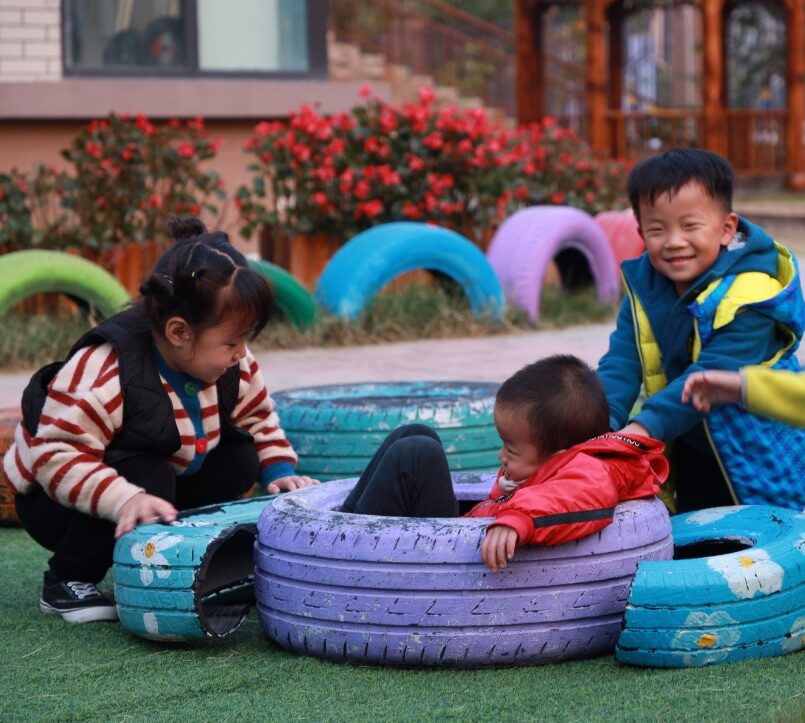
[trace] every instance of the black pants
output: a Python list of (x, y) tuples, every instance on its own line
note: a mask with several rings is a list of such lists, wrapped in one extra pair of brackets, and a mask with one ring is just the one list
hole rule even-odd
[[(115, 523), (88, 515), (53, 501), (40, 487), (27, 495), (17, 494), (15, 500), (17, 512), (23, 526), (35, 541), (55, 554), (50, 558), (47, 575), (50, 580), (74, 580), (96, 583), (103, 579), (113, 561)], [(208, 456), (200, 470), (192, 475), (178, 477), (166, 459), (144, 454), (126, 459), (115, 466), (116, 471), (130, 482), (142, 487), (148, 493), (168, 500), (180, 510), (234, 500), (248, 490), (258, 479), (259, 463), (254, 443), (251, 439), (238, 440), (222, 440)]]
[(731, 506), (735, 503), (717, 461), (712, 453), (700, 451), (684, 441), (679, 439), (673, 441), (670, 457), (676, 488), (676, 506), (679, 513), (720, 506)]
[(390, 433), (378, 449), (342, 506), (342, 511), (384, 516), (435, 517), (459, 517), (459, 506), (453, 490), (447, 459), (439, 437), (435, 431), (424, 425), (414, 424), (403, 426)]

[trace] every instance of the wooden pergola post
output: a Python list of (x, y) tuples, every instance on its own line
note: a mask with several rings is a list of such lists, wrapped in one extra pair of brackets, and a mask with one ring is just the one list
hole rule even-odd
[(805, 129), (805, 0), (790, 0), (786, 1), (788, 38), (787, 49), (787, 114), (786, 137), (786, 184), (791, 188), (798, 190), (805, 190), (805, 152), (803, 148), (803, 133)]
[(727, 155), (727, 130), (725, 101), (724, 24), (724, 0), (704, 0), (702, 4), (703, 22), (703, 77), (704, 81), (703, 92), (704, 142), (706, 148), (723, 156)]
[(586, 40), (586, 87), (588, 107), (589, 131), (589, 142), (594, 150), (611, 151), (607, 125), (606, 47), (604, 31), (607, 0), (586, 0), (584, 4), (585, 10)]
[(622, 106), (623, 90), (624, 15), (622, 3), (614, 2), (609, 7), (608, 13), (609, 31), (609, 80), (608, 109), (614, 112), (614, 120), (612, 128), (610, 147), (613, 155), (620, 158), (625, 157), (627, 151), (625, 122), (623, 115), (624, 110)]
[(542, 21), (544, 9), (537, 0), (515, 0), (515, 33), (516, 95), (517, 119), (519, 123), (539, 122), (544, 115), (545, 82), (542, 34)]

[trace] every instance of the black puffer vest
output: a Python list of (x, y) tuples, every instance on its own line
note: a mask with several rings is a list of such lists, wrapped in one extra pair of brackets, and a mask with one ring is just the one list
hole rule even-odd
[[(152, 332), (138, 307), (132, 307), (108, 319), (89, 331), (76, 342), (68, 355), (68, 359), (84, 347), (109, 342), (117, 349), (119, 364), (119, 372), (123, 401), (123, 427), (108, 446), (103, 461), (111, 466), (124, 459), (144, 453), (167, 458), (180, 448), (181, 442), (170, 400), (163, 387), (154, 363)], [(43, 367), (34, 374), (23, 393), (22, 402), (23, 423), (32, 437), (36, 433), (50, 382), (66, 362), (54, 362)], [(239, 380), (239, 366), (233, 366), (217, 382), (218, 401), (222, 438), (242, 438), (250, 436), (230, 423), (230, 416), (237, 400)]]

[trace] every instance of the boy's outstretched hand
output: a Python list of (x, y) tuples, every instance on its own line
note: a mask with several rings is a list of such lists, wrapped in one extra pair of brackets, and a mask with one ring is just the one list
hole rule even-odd
[(480, 551), (483, 562), (494, 572), (504, 569), (513, 556), (518, 538), (517, 532), (514, 528), (504, 525), (494, 525), (488, 529), (481, 545)]
[(319, 481), (306, 476), (291, 475), (273, 480), (266, 488), (267, 494), (277, 494), (283, 491), (291, 491), (319, 484)]
[(142, 523), (152, 523), (160, 519), (166, 522), (173, 522), (177, 516), (177, 511), (171, 503), (161, 498), (144, 492), (140, 492), (127, 501), (120, 509), (114, 538), (118, 538)]
[(704, 413), (709, 413), (713, 404), (736, 402), (741, 400), (741, 376), (739, 372), (714, 370), (691, 373), (687, 378), (682, 393), (682, 402), (686, 404), (690, 401), (697, 410)]

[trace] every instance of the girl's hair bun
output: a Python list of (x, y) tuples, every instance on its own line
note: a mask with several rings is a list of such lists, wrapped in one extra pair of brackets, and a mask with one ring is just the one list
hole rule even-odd
[(187, 218), (174, 218), (170, 220), (169, 225), (171, 234), (176, 241), (199, 236), (206, 233), (206, 227), (200, 219), (193, 217)]

